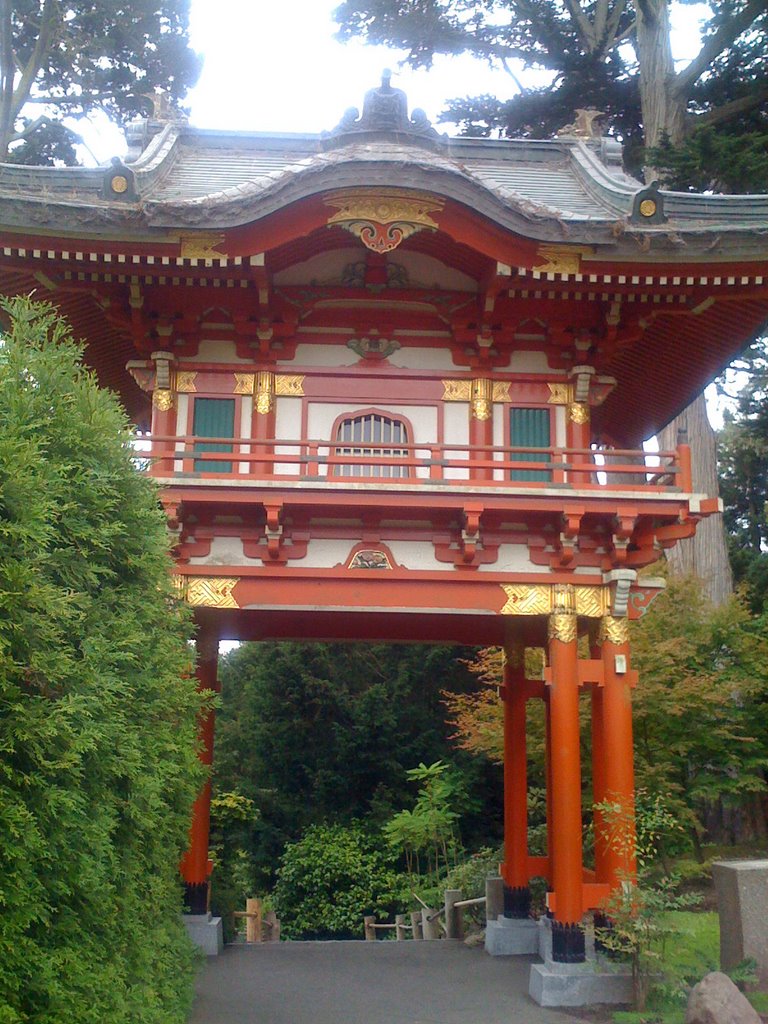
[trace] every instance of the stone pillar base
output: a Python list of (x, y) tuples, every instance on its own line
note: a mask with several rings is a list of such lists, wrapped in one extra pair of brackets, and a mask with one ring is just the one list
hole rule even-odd
[(530, 919), (500, 917), (496, 921), (487, 922), (485, 934), (485, 951), (492, 956), (504, 956), (513, 955), (536, 954), (539, 949), (539, 927), (537, 922)]
[(183, 914), (182, 918), (190, 940), (208, 956), (218, 956), (223, 950), (223, 930), (221, 917), (213, 918), (209, 912), (205, 914)]
[(627, 965), (614, 964), (600, 960), (583, 963), (564, 964), (547, 961), (543, 964), (532, 964), (529, 976), (529, 995), (538, 1005), (546, 1007), (573, 1007), (597, 1004), (630, 1004), (633, 1000), (631, 968)]

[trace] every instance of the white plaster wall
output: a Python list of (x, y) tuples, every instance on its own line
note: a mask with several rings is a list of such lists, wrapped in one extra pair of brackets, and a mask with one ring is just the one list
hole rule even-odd
[(513, 372), (524, 373), (565, 373), (565, 371), (552, 371), (549, 366), (545, 352), (540, 352), (521, 350), (516, 350), (512, 354), (509, 366), (509, 370)]
[[(505, 440), (504, 434), (505, 420), (508, 414), (509, 405), (505, 403), (494, 403), (493, 408), (493, 445), (498, 448), (503, 448)], [(508, 471), (501, 469), (493, 471), (493, 480), (503, 480), (507, 479)], [(494, 461), (504, 461), (504, 452), (495, 452), (493, 456)]]
[(235, 342), (228, 339), (206, 339), (200, 341), (197, 354), (190, 357), (181, 357), (179, 362), (217, 362), (246, 364), (254, 361), (248, 358), (242, 358), (237, 355)]
[[(288, 440), (301, 438), (302, 399), (291, 397), (278, 397), (275, 404), (276, 420), (275, 432), (277, 437)], [(275, 463), (275, 473), (279, 475), (299, 476), (302, 469), (300, 462)], [(275, 445), (275, 454), (297, 455), (301, 453), (300, 446), (282, 445)]]
[[(175, 432), (177, 436), (186, 434), (187, 421), (189, 409), (189, 397), (187, 393), (177, 393), (175, 424)], [(183, 469), (183, 464), (179, 459), (174, 462), (174, 472), (181, 472)], [(180, 441), (174, 445), (176, 451), (184, 451), (184, 443)]]
[(314, 539), (308, 545), (307, 552), (304, 558), (292, 560), (291, 564), (299, 564), (304, 568), (331, 568), (346, 563), (352, 549), (357, 542), (348, 540)]
[(435, 348), (412, 346), (405, 346), (388, 357), (388, 361), (391, 365), (399, 368), (432, 371), (455, 374), (457, 369), (455, 365), (450, 351), (446, 348)]
[[(240, 437), (246, 438), (251, 437), (253, 401), (251, 396), (243, 396), (241, 403), (240, 428)], [(253, 469), (253, 462), (242, 462), (238, 464), (238, 472), (247, 475), (251, 473)], [(252, 455), (257, 454), (256, 449), (248, 445), (239, 445), (239, 452)]]
[[(445, 444), (469, 444), (469, 403), (461, 402), (446, 402), (443, 407)], [(448, 468), (443, 471), (445, 479), (465, 480), (469, 478), (468, 469), (459, 468), (453, 469)], [(468, 458), (468, 450), (459, 450), (446, 453), (451, 459), (463, 459)]]
[(555, 447), (565, 447), (566, 443), (566, 418), (567, 406), (555, 406)]
[(546, 566), (536, 566), (531, 562), (527, 545), (518, 543), (503, 543), (499, 546), (497, 562), (489, 564), (482, 564), (477, 568), (481, 572), (507, 572), (511, 573), (520, 572), (537, 572), (548, 573), (550, 569)]
[(416, 570), (442, 571), (446, 570), (453, 571), (455, 567), (450, 563), (440, 562), (435, 556), (433, 546), (428, 540), (422, 541), (390, 541), (387, 545), (397, 563), (407, 569)]
[[(310, 439), (331, 439), (333, 424), (339, 416), (351, 416), (360, 411), (374, 407), (382, 412), (403, 416), (412, 423), (414, 435), (411, 443), (435, 444), (437, 439), (437, 414), (437, 407), (400, 406), (387, 403), (378, 404), (330, 403), (310, 402), (308, 406), (308, 435)], [(417, 467), (415, 474), (417, 478), (429, 478), (429, 467)], [(431, 449), (427, 448), (415, 450), (416, 457), (429, 458)], [(329, 447), (320, 449), (320, 455), (328, 457)], [(321, 475), (326, 475), (327, 467), (320, 466)]]
[(238, 537), (216, 537), (212, 540), (210, 552), (207, 556), (194, 556), (190, 558), (190, 565), (223, 566), (259, 565), (263, 564), (260, 559), (246, 558), (244, 554), (242, 540)]
[(279, 364), (296, 365), (311, 367), (332, 367), (351, 366), (358, 362), (360, 358), (358, 354), (346, 347), (346, 339), (333, 344), (319, 344), (299, 343), (296, 348), (296, 353), (293, 359), (278, 360)]

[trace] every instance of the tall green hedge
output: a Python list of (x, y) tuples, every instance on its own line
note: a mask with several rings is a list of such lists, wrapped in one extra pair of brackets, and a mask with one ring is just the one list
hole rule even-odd
[(5, 303), (11, 329), (0, 339), (0, 1024), (169, 1024), (185, 1020), (195, 957), (181, 926), (177, 863), (188, 829), (190, 803), (200, 782), (194, 735), (199, 700), (190, 677), (190, 623), (172, 595), (165, 528), (152, 485), (138, 473), (127, 421), (115, 397), (97, 387), (67, 329), (50, 308), (19, 298)]

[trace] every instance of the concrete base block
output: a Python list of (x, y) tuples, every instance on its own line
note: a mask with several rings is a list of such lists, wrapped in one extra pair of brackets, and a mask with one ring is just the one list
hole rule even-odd
[(756, 961), (760, 987), (768, 986), (768, 860), (714, 862), (713, 867), (713, 876), (717, 892), (720, 924), (720, 957), (722, 969), (727, 970), (748, 957)]
[(529, 995), (539, 1005), (547, 1007), (573, 1007), (600, 1004), (622, 1004), (631, 1003), (633, 999), (631, 969), (627, 966), (598, 960), (579, 964), (563, 964), (549, 961), (531, 966), (529, 977)]
[(190, 939), (197, 946), (208, 956), (218, 956), (223, 950), (223, 930), (221, 918), (214, 918), (209, 914), (197, 915), (188, 914), (182, 915), (185, 926)]
[(539, 947), (539, 928), (537, 922), (529, 919), (508, 918), (500, 916), (494, 921), (489, 921), (486, 926), (485, 939), (485, 951), (492, 956), (500, 956), (530, 954), (537, 954)]

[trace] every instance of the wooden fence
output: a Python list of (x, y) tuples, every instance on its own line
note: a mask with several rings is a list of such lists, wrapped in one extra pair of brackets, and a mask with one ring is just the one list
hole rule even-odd
[(414, 897), (421, 905), (421, 910), (410, 912), (410, 924), (405, 914), (396, 915), (394, 923), (380, 923), (371, 915), (364, 917), (364, 936), (367, 941), (377, 941), (377, 931), (394, 931), (396, 940), (401, 941), (410, 937), (415, 940), (463, 939), (465, 934), (464, 921), (464, 909), (483, 906), (486, 912), (486, 920), (496, 920), (503, 911), (503, 882), (499, 876), (491, 876), (486, 881), (486, 896), (463, 900), (461, 890), (445, 890), (443, 908), (431, 908), (413, 892)]

